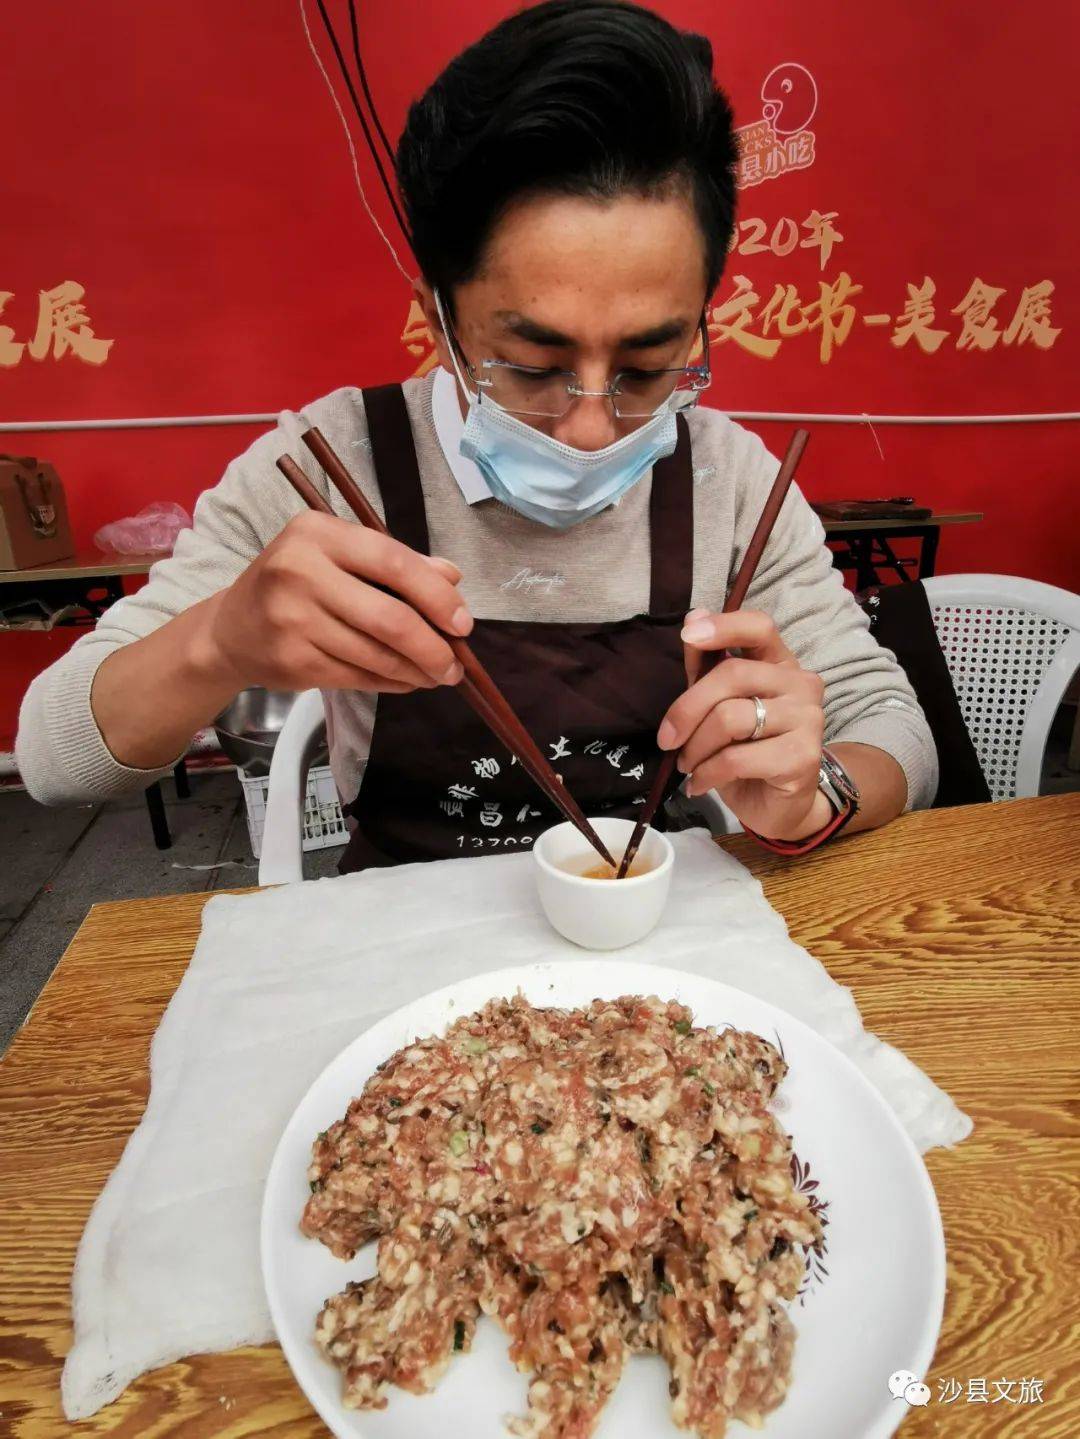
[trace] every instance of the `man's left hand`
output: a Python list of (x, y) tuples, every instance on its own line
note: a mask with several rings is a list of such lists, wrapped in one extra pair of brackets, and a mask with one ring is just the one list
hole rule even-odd
[[(659, 728), (658, 743), (663, 750), (679, 749), (678, 768), (689, 777), (685, 791), (693, 797), (714, 788), (744, 826), (769, 839), (799, 840), (825, 827), (833, 810), (818, 786), (824, 727), (822, 678), (800, 667), (767, 614), (749, 611), (720, 614), (697, 610), (688, 615), (681, 637), (687, 646), (705, 651), (738, 649), (741, 655), (725, 657), (672, 704)], [(757, 721), (756, 696), (765, 706), (765, 723), (759, 735), (751, 740)]]

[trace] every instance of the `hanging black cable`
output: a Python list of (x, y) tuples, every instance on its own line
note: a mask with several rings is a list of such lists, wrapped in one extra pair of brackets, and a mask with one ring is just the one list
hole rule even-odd
[(340, 70), (362, 128), (367, 145), (393, 213), (402, 233), (411, 246), (409, 232), (392, 187), (384, 170), (382, 160), (370, 129), (332, 23), (323, 0), (315, 0)]
[(338, 66), (363, 131), (364, 137), (386, 195), (396, 219), (404, 234), (408, 235), (395, 195), (386, 174), (366, 117), (358, 96), (334, 27), (323, 0), (316, 0), (317, 6), (336, 58)]
[(394, 149), (389, 141), (383, 126), (368, 83), (359, 43), (358, 20), (355, 0), (348, 0), (351, 34), (354, 57), (362, 89), (374, 124), (391, 162), (391, 166), (395, 166), (396, 160)]

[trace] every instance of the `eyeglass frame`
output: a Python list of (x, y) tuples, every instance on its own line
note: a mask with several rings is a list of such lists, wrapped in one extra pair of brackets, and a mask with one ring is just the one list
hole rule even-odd
[[(677, 381), (667, 398), (651, 412), (631, 415), (620, 415), (617, 405), (617, 383), (628, 372), (625, 368), (617, 373), (603, 390), (585, 390), (567, 383), (568, 402), (565, 409), (554, 415), (500, 406), (513, 414), (552, 419), (562, 418), (576, 399), (590, 397), (605, 398), (610, 401), (616, 419), (647, 419), (661, 410), (679, 390)], [(660, 368), (644, 372), (654, 377), (669, 374), (690, 376), (692, 383), (691, 388), (683, 393), (689, 395), (686, 403), (678, 407), (680, 411), (690, 408), (697, 403), (698, 396), (711, 385), (712, 379), (707, 321), (704, 311), (698, 325), (703, 351), (702, 364)], [(480, 402), (484, 399), (483, 390), (492, 388), (493, 380), (478, 377), (472, 364), (466, 356), (450, 317), (440, 313), (450, 342), (456, 349), (470, 378), (478, 389)], [(482, 369), (500, 368), (536, 375), (548, 373), (579, 379), (576, 371), (540, 366), (528, 366), (488, 357), (478, 362)]]

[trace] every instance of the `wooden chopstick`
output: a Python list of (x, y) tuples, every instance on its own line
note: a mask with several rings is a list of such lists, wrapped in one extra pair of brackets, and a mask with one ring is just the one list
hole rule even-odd
[[(723, 608), (723, 613), (735, 612), (742, 605), (801, 459), (809, 436), (807, 430), (799, 428), (794, 433)], [(637, 853), (644, 835), (662, 801), (677, 762), (677, 751), (669, 751), (663, 756), (644, 806), (619, 865), (616, 878), (624, 878)], [(724, 651), (709, 652), (687, 647), (687, 688), (692, 687), (708, 669), (724, 657)]]
[[(313, 510), (332, 515), (334, 511), (329, 503), (319, 492), (296, 462), (286, 454), (276, 462), (279, 469), (284, 475), (302, 500)], [(466, 677), (461, 683), (460, 687), (471, 703), (495, 732), (499, 733), (498, 720), (481, 695)]]
[[(277, 466), (303, 501), (313, 510), (332, 515), (334, 511), (329, 503), (318, 491), (303, 471), (287, 454), (277, 461)], [(495, 732), (502, 738), (498, 718), (483, 697), (466, 676), (461, 682), (460, 687), (471, 703)]]
[[(458, 687), (467, 702), (517, 759), (555, 806), (582, 834), (607, 863), (614, 865), (614, 860), (594, 829), (465, 641), (459, 636), (444, 635), (466, 673)], [(383, 534), (387, 533), (385, 527), (319, 430), (310, 430), (302, 437), (361, 523)], [(277, 462), (277, 466), (308, 508), (332, 514), (332, 509), (291, 456), (284, 455)]]
[[(609, 864), (615, 864), (602, 841), (475, 654), (463, 638), (447, 634), (447, 641), (464, 670), (469, 686), (464, 689), (464, 695), (555, 805)], [(387, 533), (385, 526), (321, 431), (314, 427), (302, 434), (302, 439), (361, 523), (383, 534)], [(484, 703), (487, 712), (482, 712), (474, 702), (477, 698)], [(492, 724), (492, 713), (497, 722)]]
[[(466, 641), (459, 636), (445, 635), (450, 647), (463, 667), (468, 684), (463, 691), (464, 696), (518, 760), (556, 807), (583, 835), (607, 863), (614, 865), (614, 860), (588, 820)], [(321, 431), (314, 426), (302, 435), (302, 439), (361, 523), (383, 534), (388, 533), (385, 526)]]

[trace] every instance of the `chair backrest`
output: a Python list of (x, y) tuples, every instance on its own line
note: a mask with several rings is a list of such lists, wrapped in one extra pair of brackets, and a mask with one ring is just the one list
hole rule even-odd
[(303, 821), (308, 774), (313, 758), (325, 740), (325, 715), (321, 691), (314, 689), (299, 693), (287, 716), (274, 748), (270, 769), (258, 877), (261, 886), (302, 881)]
[(985, 574), (931, 577), (923, 581), (940, 642), (965, 721), (994, 800), (1038, 795), (1048, 731), (1070, 680), (1080, 666), (1080, 597), (1063, 589), (1019, 577)]

